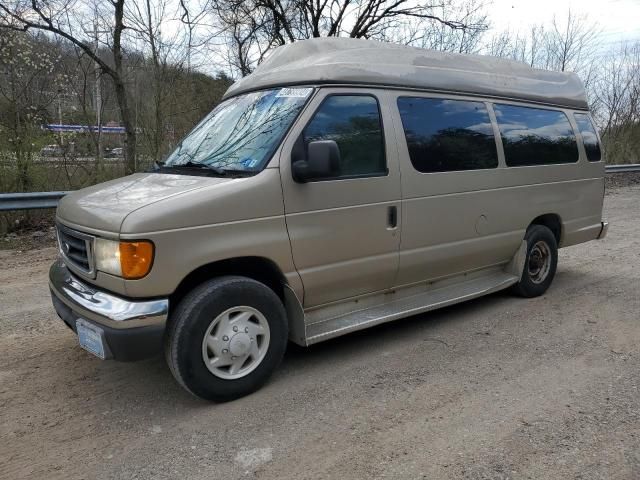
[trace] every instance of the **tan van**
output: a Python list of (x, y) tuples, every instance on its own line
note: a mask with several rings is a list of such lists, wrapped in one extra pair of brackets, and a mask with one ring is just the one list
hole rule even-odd
[(173, 375), (185, 389), (214, 402), (236, 398), (258, 389), (280, 363), (289, 340), (303, 346), (507, 288), (526, 298), (543, 294), (555, 276), (558, 248), (604, 237), (608, 227), (602, 220), (604, 162), (582, 86), (576, 75), (535, 70), (523, 64), (488, 57), (447, 54), (362, 40), (325, 39), (304, 41), (278, 48), (255, 72), (232, 86), (219, 106), (198, 124), (167, 159), (152, 170), (91, 187), (64, 197), (57, 210), (57, 224), (61, 257), (50, 270), (53, 303), (61, 319), (77, 334), (81, 346), (102, 359), (135, 360), (164, 351)]

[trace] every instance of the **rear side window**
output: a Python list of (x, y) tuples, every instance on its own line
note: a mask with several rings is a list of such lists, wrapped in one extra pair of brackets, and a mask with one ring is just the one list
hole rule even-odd
[(303, 132), (305, 144), (319, 140), (335, 140), (340, 150), (341, 161), (338, 177), (362, 176), (367, 175), (383, 175), (387, 173), (384, 149), (383, 131), (378, 102), (373, 96), (365, 95), (333, 95), (325, 99)]
[(573, 113), (581, 135), (588, 160), (592, 162), (596, 162), (601, 160), (601, 151), (596, 131), (590, 118), (587, 114)]
[(512, 166), (543, 165), (553, 164), (572, 163), (578, 161), (578, 153), (575, 135), (567, 117), (562, 111), (499, 104), (494, 107), (500, 131), (507, 165)]
[(491, 121), (484, 103), (471, 101), (413, 97), (399, 97), (398, 106), (408, 147), (410, 159), (415, 169), (420, 172), (427, 173), (494, 168), (498, 165), (496, 146)]

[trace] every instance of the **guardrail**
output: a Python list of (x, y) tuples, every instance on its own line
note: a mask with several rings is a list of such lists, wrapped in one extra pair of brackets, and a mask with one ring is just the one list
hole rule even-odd
[[(71, 192), (65, 191), (59, 191), (56, 192), (11, 193), (0, 194), (0, 211), (7, 211), (54, 208), (57, 206), (59, 200), (65, 195)], [(617, 165), (606, 165), (605, 169), (607, 174), (608, 173), (640, 172), (640, 164), (621, 164)]]
[(56, 208), (59, 200), (65, 195), (71, 192), (63, 191), (56, 192), (42, 192), (20, 193), (14, 193), (0, 194), (0, 211), (28, 210), (35, 209), (41, 209)]
[(605, 167), (606, 173), (612, 173), (635, 172), (640, 172), (640, 164), (618, 164), (614, 165), (606, 165)]

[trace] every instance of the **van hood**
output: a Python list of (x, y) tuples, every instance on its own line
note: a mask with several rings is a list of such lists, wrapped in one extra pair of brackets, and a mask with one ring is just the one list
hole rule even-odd
[(227, 178), (151, 173), (139, 173), (133, 175), (106, 182), (71, 193), (62, 198), (57, 208), (57, 217), (64, 223), (89, 229), (106, 232), (119, 233), (123, 222), (128, 215), (141, 208), (168, 198), (206, 187), (228, 183), (233, 179)]

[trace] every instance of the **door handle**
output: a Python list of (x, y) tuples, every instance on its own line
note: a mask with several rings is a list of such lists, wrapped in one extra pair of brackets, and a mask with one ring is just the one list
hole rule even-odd
[(390, 229), (394, 229), (397, 227), (398, 221), (397, 207), (395, 206), (391, 206), (389, 207), (388, 208), (388, 214), (387, 221), (389, 230)]

